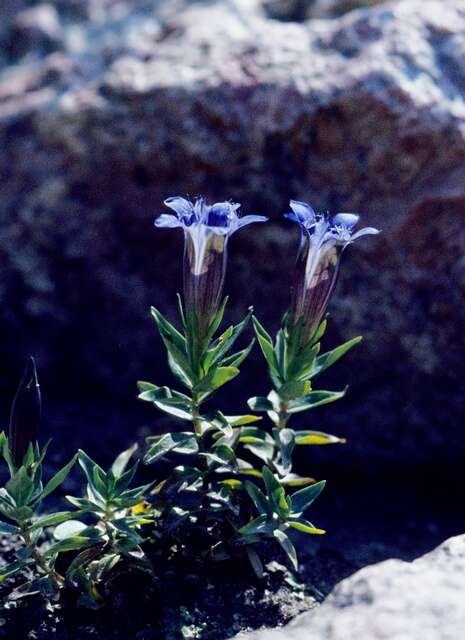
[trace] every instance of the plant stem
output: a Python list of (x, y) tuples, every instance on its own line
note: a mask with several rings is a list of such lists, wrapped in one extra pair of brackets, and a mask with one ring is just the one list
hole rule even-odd
[(27, 522), (23, 522), (20, 526), (20, 533), (27, 547), (31, 547), (32, 549), (31, 555), (37, 565), (52, 581), (57, 588), (61, 588), (64, 584), (65, 580), (60, 574), (50, 567), (46, 560), (40, 553), (32, 540)]
[(279, 419), (277, 426), (279, 430), (285, 428), (290, 417), (290, 415), (288, 412), (288, 403), (283, 401), (280, 403)]
[(192, 393), (192, 409), (193, 423), (195, 434), (199, 442), (200, 447), (201, 429), (200, 408), (200, 404), (197, 393)]

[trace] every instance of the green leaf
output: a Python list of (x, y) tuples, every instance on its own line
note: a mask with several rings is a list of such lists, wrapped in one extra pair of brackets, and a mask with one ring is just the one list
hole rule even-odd
[(113, 491), (114, 494), (118, 495), (129, 487), (134, 477), (139, 466), (139, 460), (137, 460), (134, 465), (120, 476), (116, 480)]
[(214, 369), (210, 369), (209, 373), (198, 383), (194, 389), (195, 392), (204, 396), (210, 395), (214, 391), (237, 376), (240, 370), (235, 367), (219, 367)]
[(304, 430), (296, 432), (296, 445), (316, 445), (339, 444), (347, 442), (345, 438), (341, 438), (325, 433), (317, 431), (308, 430)]
[(252, 340), (247, 347), (231, 355), (224, 358), (220, 361), (221, 366), (233, 366), (238, 368), (248, 356), (252, 349), (255, 343), (255, 339)]
[(58, 471), (46, 485), (41, 494), (41, 499), (43, 499), (54, 491), (57, 487), (61, 485), (75, 464), (78, 454), (76, 454), (62, 469)]
[(257, 534), (257, 533), (268, 534), (272, 531), (267, 521), (268, 519), (266, 515), (262, 515), (257, 518), (251, 521), (239, 529), (239, 533), (243, 536), (247, 536)]
[(24, 522), (22, 521), (28, 520), (33, 516), (34, 510), (27, 506), (23, 506), (25, 507), (20, 507), (12, 509), (7, 515), (9, 517), (19, 523)]
[(284, 380), (286, 377), (287, 363), (287, 343), (285, 334), (282, 328), (277, 332), (274, 349), (280, 373), (281, 380)]
[(210, 366), (213, 366), (221, 361), (224, 356), (228, 353), (248, 324), (252, 314), (251, 308), (244, 319), (239, 323), (233, 327), (230, 328), (230, 332), (227, 336), (226, 333), (219, 337), (217, 346), (213, 348), (213, 353), (210, 362)]
[(281, 381), (281, 374), (275, 352), (272, 339), (271, 337), (255, 316), (252, 319), (257, 338), (263, 354), (268, 365), (269, 371), (273, 380)]
[(273, 439), (270, 434), (263, 429), (255, 426), (244, 426), (240, 432), (240, 442), (245, 443), (268, 442), (272, 444), (274, 443)]
[(228, 415), (223, 416), (231, 426), (234, 427), (245, 425), (256, 422), (262, 420), (262, 416), (246, 415), (234, 415), (232, 416)]
[(179, 315), (184, 329), (186, 329), (186, 320), (185, 316), (181, 297), (179, 293), (176, 294), (177, 298)]
[(154, 403), (157, 408), (169, 414), (188, 421), (192, 421), (192, 404), (190, 398), (183, 394), (165, 387), (159, 387), (150, 383), (144, 382), (138, 382), (138, 386), (141, 392), (138, 397), (142, 400), (148, 401)]
[(315, 408), (315, 407), (334, 402), (344, 397), (347, 390), (347, 386), (343, 391), (339, 392), (325, 391), (314, 391), (298, 399), (291, 401), (288, 405), (288, 413), (295, 413)]
[(312, 378), (318, 375), (331, 366), (344, 355), (354, 346), (362, 341), (362, 336), (358, 336), (346, 342), (332, 350), (323, 354), (316, 359), (311, 375)]
[(292, 543), (286, 533), (279, 529), (274, 529), (273, 534), (276, 538), (286, 554), (296, 572), (298, 569), (298, 564), (296, 551)]
[(287, 522), (293, 528), (299, 531), (304, 533), (318, 535), (322, 535), (326, 533), (324, 530), (315, 527), (309, 522), (303, 519), (299, 518), (289, 518)]
[[(79, 536), (87, 527), (87, 525), (77, 520), (71, 519), (67, 519), (67, 521), (63, 521), (59, 526), (57, 526), (54, 532), (54, 538), (59, 541), (68, 539), (75, 536)], [(70, 516), (74, 515), (72, 512)]]
[(239, 438), (239, 442), (244, 445), (244, 448), (251, 452), (261, 460), (267, 463), (273, 459), (276, 448), (276, 444), (270, 434), (263, 430), (256, 427), (242, 427)]
[(267, 491), (269, 498), (276, 492), (282, 489), (281, 485), (277, 479), (267, 466), (263, 466), (262, 471), (262, 475)]
[(17, 534), (20, 530), (19, 528), (13, 525), (0, 521), (0, 533), (5, 534)]
[(198, 455), (205, 457), (207, 460), (216, 465), (217, 464), (224, 465), (230, 463), (235, 463), (235, 454), (233, 450), (228, 445), (224, 444), (216, 444), (210, 452), (202, 452)]
[(195, 435), (190, 432), (177, 432), (164, 434), (156, 439), (156, 440), (149, 448), (144, 457), (144, 464), (151, 464), (161, 457), (174, 450), (178, 453), (185, 454), (190, 454), (198, 452), (198, 444)]
[(247, 403), (251, 410), (260, 412), (264, 412), (273, 411), (274, 409), (273, 403), (267, 398), (258, 396), (259, 397), (253, 397), (248, 400)]
[(309, 477), (302, 477), (294, 473), (290, 473), (280, 480), (281, 484), (286, 487), (306, 486), (312, 484), (316, 483), (316, 479)]
[(183, 335), (160, 313), (156, 307), (152, 306), (150, 310), (151, 314), (154, 319), (161, 334), (165, 336), (170, 339), (171, 343), (175, 345), (180, 351), (185, 350), (186, 346), (186, 341)]
[(225, 308), (229, 298), (226, 296), (223, 301), (220, 307), (212, 321), (208, 330), (207, 341), (209, 342), (216, 332), (221, 324), (222, 320), (223, 320)]
[(63, 522), (68, 521), (75, 517), (78, 513), (75, 511), (66, 511), (62, 512), (58, 512), (46, 515), (39, 518), (32, 523), (30, 529), (33, 530), (40, 528), (44, 528), (50, 526), (54, 526)]
[(278, 480), (268, 467), (264, 466), (262, 470), (263, 479), (267, 490), (268, 498), (272, 506), (272, 510), (282, 517), (287, 517), (290, 511), (289, 505), (286, 499), (285, 490)]
[(310, 382), (306, 381), (289, 381), (284, 384), (279, 388), (278, 393), (281, 398), (285, 401), (290, 401), (301, 397), (311, 392), (311, 387)]
[(256, 551), (249, 546), (251, 545), (246, 545), (246, 552), (250, 563), (256, 575), (259, 579), (263, 578), (264, 572), (263, 565)]
[(91, 500), (84, 498), (79, 498), (67, 495), (65, 498), (67, 501), (81, 511), (86, 512), (101, 513), (104, 511), (104, 507), (103, 503), (98, 504)]
[(26, 467), (21, 466), (16, 472), (10, 480), (6, 483), (5, 487), (9, 494), (13, 499), (17, 507), (27, 506), (30, 497), (34, 489), (34, 482), (28, 473)]
[(292, 514), (299, 515), (307, 510), (324, 488), (326, 483), (325, 481), (320, 481), (320, 482), (304, 488), (291, 495)]
[(0, 568), (0, 582), (4, 582), (8, 578), (24, 568), (28, 565), (32, 564), (34, 561), (31, 559), (27, 559), (23, 560), (17, 560), (5, 565)]
[(85, 474), (91, 490), (95, 493), (97, 498), (102, 498), (106, 495), (107, 491), (106, 483), (107, 475), (101, 467), (87, 455), (84, 451), (80, 449), (77, 454), (79, 463)]
[(112, 465), (111, 470), (115, 479), (118, 479), (125, 471), (129, 462), (133, 455), (137, 450), (138, 446), (136, 442), (129, 448), (119, 454), (115, 460)]
[(98, 557), (102, 551), (102, 546), (96, 546), (85, 550), (79, 553), (69, 565), (66, 571), (66, 578), (68, 582), (74, 583), (74, 578), (76, 574), (80, 569), (88, 564)]
[(305, 348), (295, 355), (288, 369), (288, 377), (305, 381), (310, 375), (313, 370), (315, 359), (319, 352), (320, 348), (320, 344), (318, 343), (310, 347)]
[(269, 514), (270, 511), (268, 501), (266, 497), (260, 489), (253, 483), (247, 480), (244, 484), (246, 490), (248, 494), (252, 500), (256, 508), (260, 515)]
[(50, 547), (44, 552), (43, 557), (47, 558), (49, 557), (53, 557), (59, 553), (70, 551), (78, 550), (84, 548), (93, 544), (94, 540), (90, 537), (77, 535), (61, 540)]
[(156, 322), (160, 334), (168, 353), (168, 363), (174, 375), (184, 384), (190, 389), (192, 385), (193, 373), (188, 359), (186, 341), (184, 337), (173, 325), (169, 323), (159, 311), (155, 307), (151, 307), (151, 312)]

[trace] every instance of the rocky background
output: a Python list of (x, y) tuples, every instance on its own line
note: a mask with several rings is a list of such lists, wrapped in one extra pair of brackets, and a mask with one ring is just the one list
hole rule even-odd
[[(306, 200), (323, 209), (361, 212), (364, 223), (384, 230), (377, 238), (364, 238), (347, 252), (331, 315), (327, 346), (361, 333), (366, 341), (320, 383), (330, 389), (352, 384), (347, 399), (314, 417), (315, 426), (349, 437), (345, 448), (312, 452), (313, 465), (326, 474), (369, 474), (462, 475), (464, 455), (465, 259), (465, 8), (463, 0), (402, 0), (386, 4), (329, 0), (220, 0), (213, 2), (170, 0), (57, 0), (47, 3), (5, 0), (0, 5), (0, 294), (1, 419), (5, 423), (13, 390), (27, 354), (37, 355), (52, 432), (55, 413), (64, 406), (74, 406), (73, 425), (59, 425), (66, 437), (75, 432), (81, 406), (101, 407), (109, 435), (118, 445), (133, 437), (143, 423), (157, 429), (156, 415), (132, 402), (128, 422), (119, 418), (122, 403), (134, 398), (137, 378), (167, 382), (161, 346), (147, 313), (150, 303), (173, 315), (175, 290), (180, 286), (181, 234), (153, 229), (153, 219), (165, 197), (175, 194), (204, 194), (213, 199), (234, 198), (249, 212), (268, 214), (275, 222), (240, 233), (232, 240), (227, 288), (232, 299), (230, 318), (237, 318), (252, 302), (263, 323), (273, 329), (286, 305), (298, 237), (297, 229), (280, 218), (290, 197)], [(264, 368), (257, 350), (242, 376), (220, 399), (224, 407), (266, 391)], [(105, 428), (94, 415), (90, 432)]]

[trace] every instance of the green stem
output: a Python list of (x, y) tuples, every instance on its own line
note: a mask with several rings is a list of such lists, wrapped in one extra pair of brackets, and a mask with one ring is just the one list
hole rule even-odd
[[(192, 411), (194, 431), (197, 439), (199, 449), (199, 453), (203, 453), (205, 448), (202, 437), (202, 427), (200, 413), (200, 403), (198, 395), (194, 392), (192, 395)], [(205, 456), (199, 456), (199, 468), (202, 473), (202, 490), (203, 492), (202, 507), (206, 507), (206, 494), (208, 490), (208, 462)]]
[(30, 534), (28, 523), (27, 521), (20, 524), (20, 534), (22, 537), (26, 546), (32, 548), (31, 556), (34, 560), (36, 564), (52, 581), (57, 588), (61, 588), (64, 584), (65, 581), (63, 577), (50, 566), (34, 544)]
[(107, 505), (105, 510), (105, 514), (102, 519), (105, 529), (105, 531), (108, 537), (110, 546), (112, 546), (114, 541), (114, 532), (110, 526), (110, 523), (113, 518), (113, 511), (111, 507)]
[(277, 426), (279, 430), (285, 428), (290, 417), (290, 415), (288, 412), (288, 403), (283, 401), (281, 401), (279, 415), (278, 413), (279, 419)]
[(202, 428), (200, 414), (200, 404), (198, 396), (195, 392), (192, 395), (192, 411), (194, 431), (197, 438), (199, 442), (199, 447), (200, 445), (202, 432)]

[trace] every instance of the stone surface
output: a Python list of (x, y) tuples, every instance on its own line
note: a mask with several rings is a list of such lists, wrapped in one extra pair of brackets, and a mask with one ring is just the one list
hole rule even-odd
[[(387, 471), (445, 464), (451, 471), (463, 469), (465, 235), (465, 66), (465, 8), (462, 0), (408, 0), (348, 14), (335, 20), (287, 23), (266, 19), (256, 1), (193, 3), (99, 1), (57, 2), (46, 4), (54, 14), (54, 36), (44, 45), (8, 52), (0, 72), (0, 296), (1, 360), (9, 363), (3, 385), (12, 385), (28, 352), (36, 353), (48, 389), (70, 394), (96, 391), (118, 397), (135, 393), (134, 380), (142, 377), (165, 383), (160, 344), (146, 312), (151, 302), (170, 313), (179, 283), (181, 239), (177, 233), (152, 230), (153, 218), (165, 196), (181, 193), (239, 200), (247, 211), (268, 214), (277, 221), (236, 235), (232, 242), (228, 285), (235, 319), (254, 301), (257, 313), (271, 329), (287, 303), (290, 278), (297, 242), (297, 229), (277, 219), (291, 197), (307, 200), (322, 209), (361, 211), (364, 223), (382, 228), (383, 236), (363, 239), (347, 253), (337, 293), (331, 305), (332, 322), (327, 345), (363, 332), (367, 340), (320, 384), (332, 388), (352, 382), (352, 392), (339, 407), (318, 413), (312, 423), (350, 439), (345, 449), (312, 451), (315, 469)], [(219, 399), (226, 408), (233, 399), (266, 391), (258, 352), (238, 383)], [(1, 39), (8, 40), (25, 2), (2, 2)]]
[(280, 629), (236, 636), (237, 640), (337, 640), (443, 640), (462, 640), (465, 627), (465, 536), (457, 536), (446, 541), (434, 551), (410, 563), (392, 559), (378, 564), (366, 567), (339, 583), (320, 607), (300, 615), (288, 625)]

